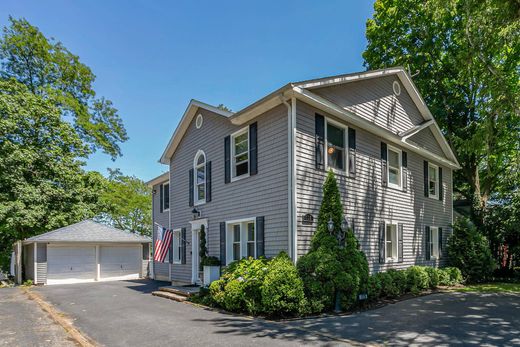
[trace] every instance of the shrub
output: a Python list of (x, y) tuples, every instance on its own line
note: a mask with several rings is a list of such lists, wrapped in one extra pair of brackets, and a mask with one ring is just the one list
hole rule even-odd
[(453, 229), (453, 233), (448, 240), (448, 248), (449, 264), (456, 267), (461, 270), (463, 277), (469, 282), (479, 282), (484, 280), (490, 276), (495, 266), (487, 240), (468, 219), (459, 218), (455, 223)]
[(289, 316), (301, 313), (305, 310), (307, 306), (303, 288), (303, 283), (293, 263), (286, 253), (283, 252), (268, 263), (268, 271), (265, 277), (261, 288), (262, 306), (262, 311), (271, 316)]
[(406, 293), (407, 289), (407, 275), (406, 271), (393, 269), (389, 269), (387, 272), (392, 280), (393, 285), (395, 288), (396, 296)]
[(428, 282), (429, 287), (433, 289), (437, 287), (439, 284), (439, 271), (437, 268), (431, 267), (426, 267), (425, 270), (427, 272), (429, 281)]
[(398, 297), (400, 292), (399, 289), (394, 282), (392, 275), (387, 272), (381, 272), (376, 274), (376, 275), (379, 279), (381, 284), (381, 296), (383, 297), (390, 298)]
[(410, 292), (414, 294), (418, 294), (422, 290), (428, 288), (429, 284), (429, 278), (427, 273), (424, 267), (418, 266), (410, 266), (406, 271), (407, 284), (407, 288)]
[(380, 298), (382, 294), (382, 288), (381, 277), (378, 272), (376, 274), (369, 276), (367, 288), (368, 300), (372, 301), (376, 300)]
[(449, 277), (449, 281), (450, 285), (457, 285), (463, 283), (463, 276), (461, 270), (455, 267), (446, 267), (445, 270)]
[(447, 286), (451, 285), (450, 284), (450, 275), (445, 269), (441, 268), (439, 269), (438, 270), (438, 276), (439, 280), (438, 285)]
[[(358, 243), (351, 229), (347, 231), (344, 248), (339, 246), (336, 236), (340, 231), (340, 227), (343, 220), (343, 209), (339, 192), (334, 174), (330, 171), (327, 176), (323, 188), (323, 198), (318, 217), (317, 229), (311, 241), (311, 250), (299, 259), (297, 266), (304, 285), (305, 293), (309, 301), (309, 307), (312, 312), (319, 312), (323, 310), (330, 310), (334, 304), (336, 291), (340, 292), (342, 309), (348, 309), (356, 304), (358, 294), (367, 291), (368, 275), (368, 265), (365, 255), (358, 248)], [(334, 231), (329, 233), (327, 225), (330, 218), (334, 224)]]

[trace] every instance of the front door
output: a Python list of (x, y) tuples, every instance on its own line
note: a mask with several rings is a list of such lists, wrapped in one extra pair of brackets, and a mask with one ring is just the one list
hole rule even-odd
[(199, 267), (200, 263), (199, 250), (199, 242), (200, 228), (194, 229), (192, 227), (192, 252), (191, 250), (192, 256), (192, 283), (196, 284), (200, 284), (201, 282), (199, 276)]

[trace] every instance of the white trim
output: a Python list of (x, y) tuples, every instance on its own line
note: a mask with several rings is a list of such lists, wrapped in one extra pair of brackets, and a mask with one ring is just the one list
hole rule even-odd
[[(428, 245), (430, 253), (430, 260), (435, 260), (439, 259), (440, 252), (439, 243), (439, 227), (435, 226), (429, 226), (429, 228), (430, 236), (429, 234), (430, 244)], [(436, 245), (436, 251), (437, 255), (433, 255), (433, 249), (431, 248), (435, 248)], [(434, 240), (433, 236), (433, 233), (434, 229), (436, 232), (436, 236)]]
[[(193, 189), (193, 200), (194, 206), (198, 206), (206, 203), (206, 189), (207, 177), (206, 166), (207, 160), (204, 150), (199, 149), (196, 154), (193, 161), (193, 176), (194, 174), (193, 181), (194, 182)], [(201, 165), (204, 170), (204, 181), (202, 184), (204, 188), (204, 198), (200, 200), (198, 198), (198, 188), (197, 177), (198, 179), (197, 170)], [(202, 155), (204, 159), (203, 164), (198, 164), (198, 158)]]
[[(249, 125), (236, 131), (230, 135), (230, 161), (231, 177), (230, 181), (233, 182), (249, 177), (250, 177), (250, 148), (249, 129)], [(245, 174), (238, 176), (234, 175), (236, 174), (235, 149), (235, 143), (234, 139), (239, 136), (247, 133), (247, 145), (248, 143), (247, 152), (247, 162), (248, 170), (247, 174)]]
[(233, 230), (229, 227), (235, 225), (240, 225), (240, 258), (243, 258), (247, 253), (247, 229), (242, 226), (252, 223), (254, 224), (254, 231), (255, 235), (254, 246), (254, 258), (256, 258), (257, 233), (256, 217), (251, 217), (249, 218), (244, 218), (235, 220), (225, 221), (226, 227), (226, 265), (228, 265), (235, 260), (233, 258)]
[(405, 141), (409, 138), (420, 132), (422, 130), (428, 127), (434, 123), (434, 119), (431, 119), (420, 124), (405, 131), (399, 134), (402, 136), (402, 140)]
[[(398, 261), (399, 257), (399, 223), (391, 221), (385, 221), (385, 225), (384, 236), (385, 240), (384, 244), (385, 250), (385, 262), (391, 261)], [(388, 256), (386, 247), (387, 243), (387, 227), (389, 226), (395, 226), (395, 236), (396, 248), (395, 246), (396, 253), (395, 257), (390, 257)], [(393, 244), (392, 247), (393, 249)]]
[[(347, 176), (349, 171), (348, 164), (348, 145), (349, 147), (348, 140), (348, 126), (332, 119), (330, 117), (324, 116), (325, 122), (325, 139), (324, 137), (325, 147), (324, 160), (325, 168), (327, 171), (330, 169), (336, 174)], [(328, 132), (327, 127), (328, 123), (343, 130), (343, 137), (344, 145), (343, 151), (344, 153), (343, 158), (344, 170), (333, 168), (328, 166)]]
[(396, 81), (393, 81), (392, 87), (393, 91), (396, 96), (400, 96), (401, 92), (401, 87), (398, 81), (394, 80)]
[[(169, 211), (170, 207), (170, 194), (169, 190), (170, 182), (169, 180), (166, 182), (164, 182), (159, 186), (162, 191), (162, 200), (161, 202), (163, 207), (162, 213), (167, 212)], [(165, 203), (164, 198), (165, 200), (166, 195), (168, 195), (168, 208), (164, 208), (165, 207)], [(168, 185), (168, 190), (166, 193), (164, 190), (164, 186), (167, 185)], [(160, 195), (159, 197), (161, 197)]]
[(145, 183), (148, 187), (152, 188), (155, 185), (157, 185), (167, 181), (168, 179), (169, 181), (169, 171), (168, 171), (150, 180)]
[[(203, 123), (203, 118), (202, 114), (199, 113), (196, 117), (195, 126), (196, 124), (196, 129), (200, 129), (202, 127)], [(200, 123), (199, 125), (199, 121), (200, 119)]]
[[(173, 251), (172, 260), (173, 258), (172, 264), (181, 264), (182, 262), (181, 255), (179, 249), (181, 247), (182, 241), (182, 236), (181, 238), (182, 228), (172, 229), (172, 253)], [(178, 244), (176, 248), (175, 246), (175, 238), (178, 237)], [(177, 259), (176, 257), (177, 254)]]
[[(439, 185), (441, 184), (439, 176), (439, 166), (433, 163), (428, 162), (428, 188), (427, 186), (428, 192), (428, 197), (437, 200), (439, 199), (440, 189)], [(435, 187), (435, 194), (431, 194), (430, 191), (430, 167), (431, 167), (435, 170), (436, 174), (436, 179), (434, 187)]]
[(37, 281), (37, 242), (34, 242), (33, 248), (34, 247), (33, 253), (34, 259), (33, 258), (34, 264), (34, 284), (35, 284), (39, 283)]
[(96, 272), (95, 281), (99, 281), (101, 279), (100, 256), (100, 245), (96, 245), (95, 248), (96, 266)]
[(295, 264), (298, 258), (298, 245), (297, 224), (297, 220), (298, 198), (296, 185), (297, 181), (297, 167), (296, 163), (297, 153), (297, 146), (296, 141), (297, 131), (296, 127), (297, 119), (296, 100), (293, 96), (291, 99), (291, 115), (292, 137), (291, 139), (292, 149), (290, 160), (292, 167), (291, 187), (292, 197), (292, 201), (291, 208), (292, 206), (291, 217), (292, 221), (291, 228), (288, 232), (292, 233), (292, 238), (287, 239), (289, 243), (292, 239), (293, 244), (288, 246), (290, 250), (292, 247), (292, 253), (290, 253), (290, 257), (291, 255)]
[(200, 219), (189, 222), (191, 226), (191, 249), (192, 247), (191, 254), (191, 264), (192, 262), (191, 270), (192, 274), (191, 279), (192, 283), (196, 284), (200, 284), (199, 273), (199, 264), (200, 258), (199, 260), (200, 237), (200, 229), (203, 224), (206, 229), (206, 235), (208, 235), (207, 228), (208, 230), (208, 222), (206, 218)]
[[(402, 150), (396, 147), (387, 144), (387, 175), (388, 187), (396, 189), (402, 190), (403, 184), (403, 177), (402, 156)], [(398, 164), (399, 174), (398, 181), (399, 179), (399, 184), (395, 184), (390, 182), (390, 167), (389, 152), (391, 151), (396, 152), (398, 155)]]

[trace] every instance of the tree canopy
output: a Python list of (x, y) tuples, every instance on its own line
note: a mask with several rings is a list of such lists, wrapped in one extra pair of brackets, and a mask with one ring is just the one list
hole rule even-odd
[(520, 2), (512, 0), (376, 0), (374, 16), (367, 21), (366, 33), (368, 45), (363, 55), (367, 69), (375, 69), (398, 65), (408, 68), (418, 88), (456, 153), (463, 169), (455, 172), (455, 192), (474, 203), (474, 212), (485, 207), (488, 200), (519, 189), (520, 165)]

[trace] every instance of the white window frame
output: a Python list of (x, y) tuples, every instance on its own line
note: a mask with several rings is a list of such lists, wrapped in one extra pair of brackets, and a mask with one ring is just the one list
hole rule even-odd
[[(207, 161), (204, 151), (200, 150), (196, 153), (196, 154), (194, 158), (193, 165), (193, 176), (194, 174), (193, 180), (194, 186), (193, 184), (194, 193), (193, 191), (194, 201), (194, 205), (200, 205), (205, 203), (206, 201), (206, 193), (207, 195), (206, 188), (207, 177), (206, 166), (206, 159)], [(198, 193), (198, 188), (199, 184), (197, 184), (197, 170), (199, 167), (203, 167), (204, 171), (204, 180), (202, 184), (204, 189), (204, 198), (199, 200)], [(201, 155), (205, 158), (202, 164), (197, 165), (197, 161)]]
[[(432, 163), (428, 162), (428, 188), (427, 186), (428, 192), (428, 196), (433, 199), (438, 199), (439, 197), (439, 167), (436, 165)], [(430, 184), (431, 180), (430, 175), (430, 168), (434, 169), (436, 173), (436, 179), (434, 187), (435, 187), (435, 194), (431, 194), (430, 189)]]
[[(169, 211), (170, 207), (169, 192), (169, 187), (170, 183), (169, 181), (164, 183), (160, 186), (160, 189), (162, 189), (162, 200), (163, 212), (165, 212)], [(168, 194), (168, 208), (165, 208), (165, 199)], [(165, 189), (165, 186), (168, 185), (168, 189)]]
[(173, 263), (176, 264), (181, 264), (181, 249), (182, 245), (181, 238), (181, 229), (174, 229), (172, 232), (172, 243), (173, 259)]
[[(394, 188), (397, 189), (402, 189), (403, 184), (402, 183), (403, 170), (402, 165), (402, 150), (393, 146), (389, 145), (387, 145), (387, 177), (388, 187)], [(398, 154), (398, 168), (399, 172), (398, 177), (398, 184), (397, 184), (390, 182), (390, 154), (389, 156), (390, 151), (395, 152)]]
[(249, 218), (240, 219), (234, 220), (226, 221), (226, 265), (228, 265), (235, 260), (233, 258), (233, 250), (234, 238), (233, 225), (240, 225), (240, 259), (247, 257), (247, 246), (248, 242), (247, 237), (247, 224), (252, 223), (254, 224), (255, 239), (254, 242), (254, 254), (253, 258), (257, 258), (256, 246), (257, 238), (257, 232), (256, 217), (251, 217)]
[[(398, 227), (398, 223), (392, 222), (385, 222), (385, 245), (384, 243), (385, 251), (385, 257), (386, 261), (397, 261), (399, 256), (399, 246), (398, 233), (399, 235)], [(395, 247), (392, 243), (392, 249), (395, 250), (395, 256), (388, 256), (387, 247), (386, 247), (388, 242), (391, 242), (391, 240), (387, 240), (387, 228), (391, 226), (395, 226)]]
[[(249, 126), (246, 126), (230, 135), (230, 159), (231, 165), (230, 169), (231, 171), (231, 182), (246, 178), (250, 176), (250, 145), (249, 130)], [(236, 161), (235, 142), (235, 138), (245, 133), (247, 134), (247, 156), (248, 170), (247, 174), (239, 175), (241, 176), (236, 176)]]
[(439, 228), (435, 226), (430, 226), (430, 233), (429, 237), (430, 243), (429, 245), (430, 249), (430, 259), (436, 259), (440, 258), (439, 245)]
[[(327, 117), (323, 117), (325, 118), (325, 127), (324, 132), (325, 130), (324, 147), (324, 161), (326, 170), (331, 170), (335, 173), (345, 175), (349, 172), (348, 167), (349, 163), (348, 162), (349, 150), (348, 135), (348, 126)], [(344, 133), (344, 146), (345, 144), (343, 161), (344, 163), (344, 170), (333, 168), (334, 167), (329, 167), (328, 162), (328, 133), (327, 129), (329, 123), (334, 126), (343, 129)]]

